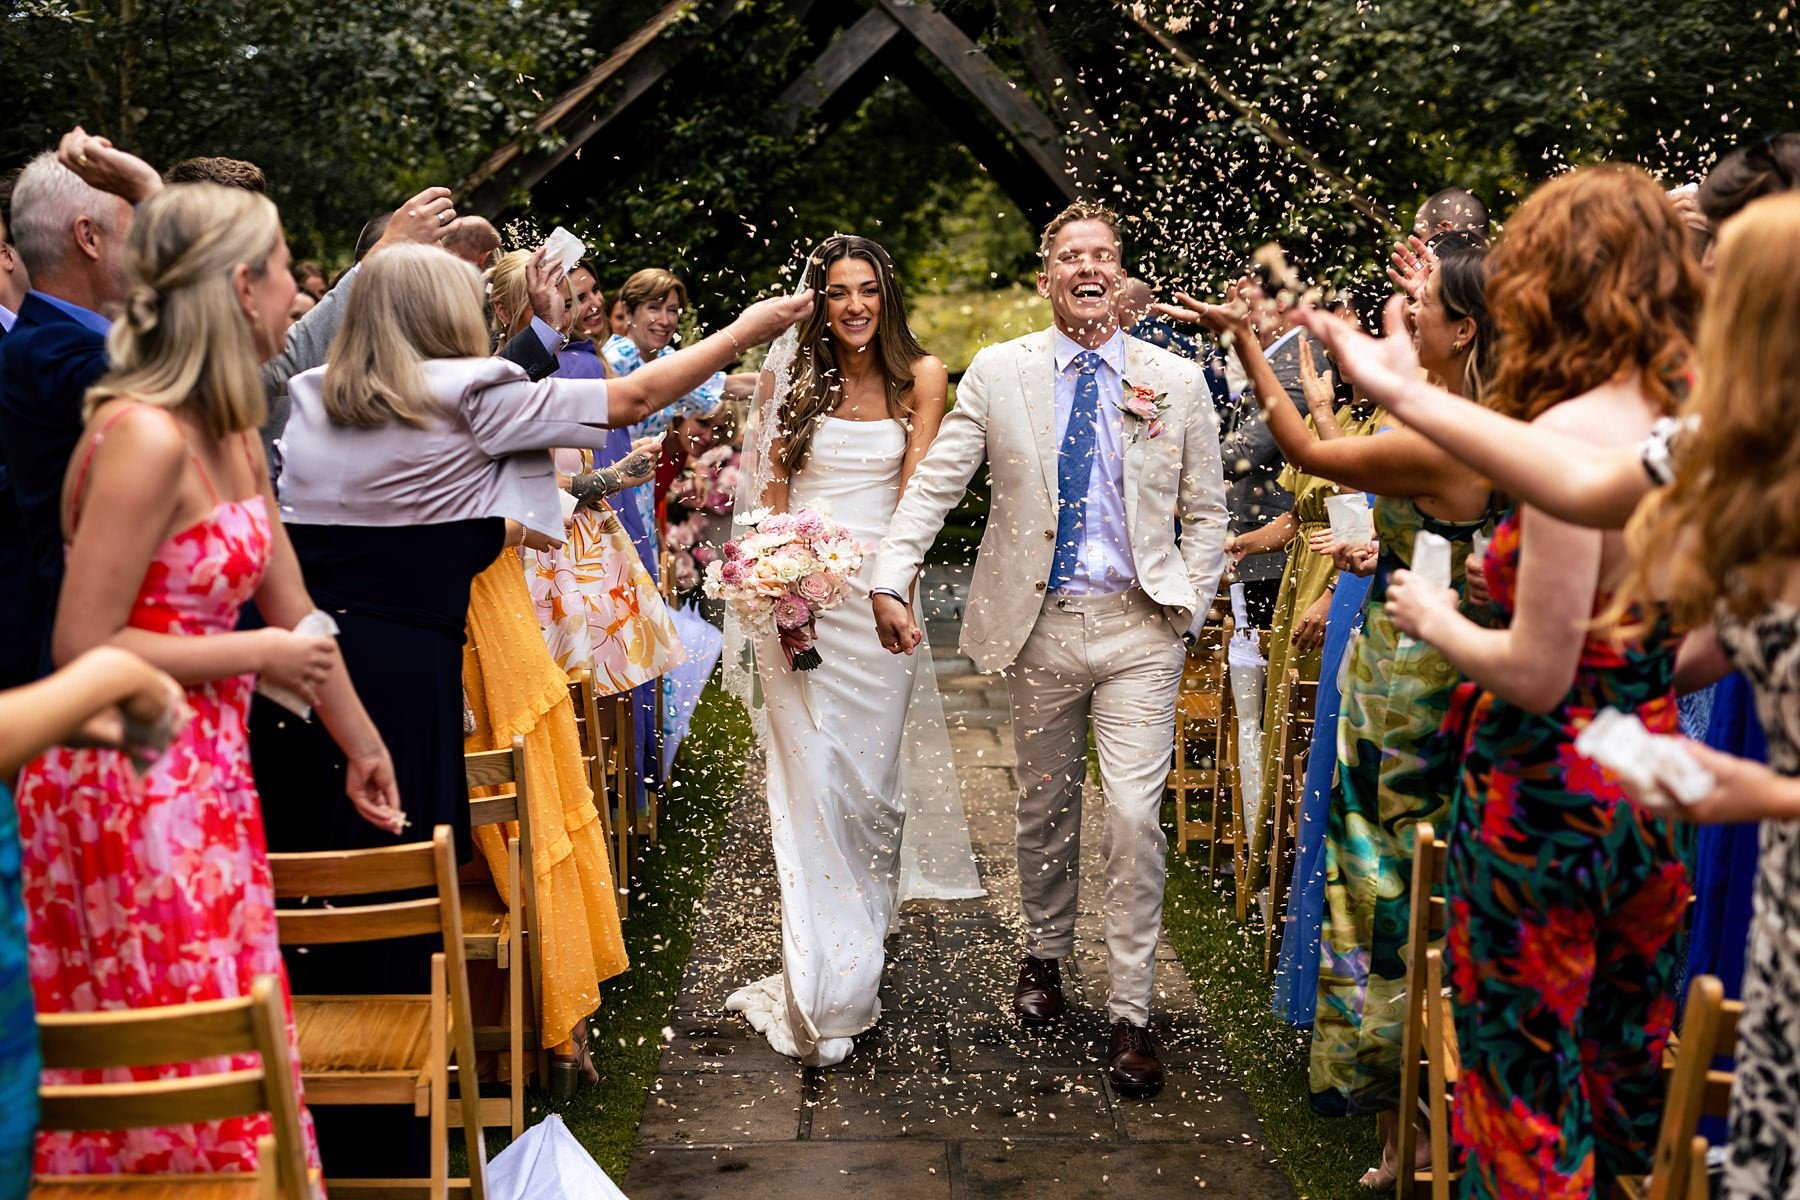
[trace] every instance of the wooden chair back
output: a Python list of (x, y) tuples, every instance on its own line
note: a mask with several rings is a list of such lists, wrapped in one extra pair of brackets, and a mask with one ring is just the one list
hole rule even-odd
[(1307, 757), (1313, 734), (1318, 681), (1303, 679), (1297, 668), (1287, 670), (1286, 703), (1281, 718), (1273, 764), (1278, 774), (1274, 788), (1269, 855), (1270, 919), (1265, 929), (1265, 969), (1272, 970), (1279, 953), (1281, 936), (1289, 920), (1289, 893), (1292, 885), (1294, 852), (1298, 839), (1298, 815), (1302, 806)]
[[(1427, 1004), (1434, 996), (1428, 981), (1428, 955), (1432, 943), (1442, 937), (1447, 927), (1447, 904), (1439, 893), (1446, 876), (1446, 844), (1436, 837), (1434, 827), (1428, 822), (1414, 826), (1414, 851), (1407, 938), (1406, 989), (1403, 1001), (1400, 1111), (1397, 1194), (1400, 1200), (1411, 1200), (1420, 1181), (1416, 1174), (1417, 1128), (1410, 1116), (1419, 1112), (1421, 1074), (1430, 1075), (1427, 1059)], [(1435, 1169), (1429, 1177), (1435, 1189)], [(1435, 1105), (1440, 1097), (1429, 1097)]]
[(1738, 1026), (1743, 1012), (1742, 1002), (1725, 1000), (1722, 981), (1711, 975), (1699, 975), (1690, 984), (1679, 1044), (1675, 1052), (1647, 1193), (1651, 1200), (1681, 1200), (1690, 1194), (1693, 1181), (1698, 1178), (1704, 1196), (1706, 1140), (1696, 1134), (1702, 1116), (1728, 1116), (1733, 1074), (1715, 1067), (1715, 1059), (1735, 1053)]
[(618, 910), (622, 919), (627, 916), (631, 876), (634, 865), (636, 837), (636, 804), (638, 773), (638, 754), (630, 693), (622, 692), (597, 699), (596, 708), (598, 739), (613, 807), (612, 825), (615, 851), (615, 886), (618, 892)]
[(1226, 814), (1225, 773), (1218, 757), (1218, 742), (1228, 703), (1225, 649), (1229, 634), (1230, 616), (1228, 607), (1216, 602), (1186, 658), (1177, 697), (1173, 756), (1167, 785), (1175, 801), (1178, 850), (1185, 856), (1195, 844), (1206, 846), (1210, 858)]
[[(525, 1044), (537, 1039), (536, 1006), (542, 994), (541, 943), (536, 924), (537, 904), (535, 873), (524, 868), (535, 861), (526, 747), (523, 736), (515, 736), (507, 749), (464, 753), (465, 775), (469, 790), (500, 788), (500, 793), (470, 797), (472, 827), (512, 823), (514, 832), (507, 842), (508, 893), (505, 899), (507, 922), (503, 955), (495, 954), (497, 964), (506, 972), (508, 1020), (504, 1035), (510, 1067), (510, 1091), (505, 1123), (516, 1138), (522, 1132), (524, 1111)], [(491, 1030), (484, 1026), (477, 1029), (478, 1040), (490, 1037)], [(523, 960), (517, 951), (523, 946)]]
[[(580, 668), (570, 675), (570, 694), (574, 705), (584, 767), (587, 773), (606, 843), (616, 891), (622, 867), (613, 830), (615, 820), (611, 798), (616, 785), (612, 777), (602, 734), (601, 701), (594, 685), (591, 672)], [(617, 897), (621, 919), (625, 914), (624, 896)]]
[(268, 1112), (273, 1136), (262, 1146), (261, 1169), (272, 1170), (282, 1195), (295, 1199), (311, 1195), (280, 982), (274, 975), (257, 976), (245, 997), (162, 1007), (82, 1013), (39, 1014), (38, 1037), (44, 1067), (53, 1071), (165, 1066), (230, 1055), (258, 1055), (258, 1067), (140, 1082), (46, 1083), (39, 1088), (40, 1129), (52, 1131), (107, 1131), (204, 1122)]
[[(435, 827), (430, 841), (385, 848), (269, 855), (276, 900), (310, 898), (340, 901), (329, 908), (277, 908), (278, 937), (282, 945), (314, 945), (377, 941), (436, 934), (441, 940), (449, 1007), (448, 1017), (458, 1069), (460, 1105), (467, 1143), (469, 1189), (474, 1200), (485, 1200), (486, 1145), (481, 1135), (480, 1101), (459, 888), (449, 826)], [(409, 900), (343, 903), (361, 897), (431, 888), (433, 895)], [(448, 1104), (448, 1096), (434, 1097), (434, 1103)]]

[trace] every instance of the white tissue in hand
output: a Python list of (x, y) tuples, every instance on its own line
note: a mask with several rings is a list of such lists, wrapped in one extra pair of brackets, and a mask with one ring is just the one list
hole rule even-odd
[[(298, 694), (259, 679), (255, 691), (303, 719), (310, 719), (311, 706)], [(340, 631), (338, 625), (330, 615), (322, 610), (315, 609), (293, 626), (293, 633), (308, 637), (337, 636)]]
[(1335, 540), (1346, 545), (1362, 545), (1374, 541), (1372, 514), (1365, 495), (1359, 492), (1330, 496), (1325, 501), (1331, 531)]
[(1651, 733), (1636, 715), (1610, 708), (1600, 711), (1576, 739), (1576, 749), (1632, 786), (1633, 790), (1655, 807), (1654, 796), (1666, 794), (1686, 805), (1697, 804), (1712, 792), (1715, 782), (1711, 775), (1694, 757), (1680, 738)]
[(586, 248), (582, 241), (563, 227), (557, 226), (544, 243), (545, 265), (558, 265), (565, 274), (582, 258)]
[(1411, 567), (1413, 573), (1429, 584), (1439, 588), (1449, 588), (1452, 583), (1452, 560), (1450, 543), (1442, 537), (1428, 531), (1421, 531), (1415, 536)]

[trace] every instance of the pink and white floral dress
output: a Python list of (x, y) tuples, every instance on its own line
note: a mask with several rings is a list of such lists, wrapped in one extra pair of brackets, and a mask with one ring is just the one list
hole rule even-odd
[[(246, 996), (256, 975), (276, 974), (287, 992), (259, 799), (252, 774), (245, 720), (256, 678), (245, 675), (189, 686), (186, 699), (194, 715), (157, 763), (141, 773), (121, 751), (56, 747), (23, 769), (18, 791), (31, 982), (38, 1012), (86, 1012), (165, 1005)], [(262, 497), (217, 503), (211, 514), (158, 546), (130, 613), (129, 626), (164, 634), (202, 636), (233, 631), (240, 607), (259, 587), (272, 548), (271, 525)], [(257, 1139), (271, 1132), (267, 1115), (194, 1125), (116, 1132), (40, 1133), (33, 1168), (42, 1175), (254, 1171)], [(179, 1066), (80, 1073), (87, 1081), (168, 1078), (257, 1066), (254, 1056)], [(310, 1115), (301, 1105), (309, 1161), (318, 1162)], [(290, 1010), (289, 1039), (295, 1081), (301, 1074)], [(45, 1072), (46, 1081), (71, 1081), (72, 1072)]]

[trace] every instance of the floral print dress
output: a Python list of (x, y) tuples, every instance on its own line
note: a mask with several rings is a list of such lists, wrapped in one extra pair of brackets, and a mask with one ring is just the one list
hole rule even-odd
[[(246, 719), (255, 679), (248, 674), (189, 686), (186, 697), (193, 717), (154, 765), (140, 772), (122, 751), (55, 747), (23, 769), (17, 794), (32, 987), (39, 1013), (104, 1011), (242, 997), (259, 974), (277, 976), (287, 991), (258, 794), (251, 771)], [(162, 634), (202, 637), (234, 630), (240, 606), (256, 593), (272, 550), (271, 524), (261, 495), (242, 501), (220, 502), (207, 517), (158, 546), (129, 615), (129, 626)], [(41, 1174), (82, 1174), (253, 1171), (257, 1164), (256, 1139), (270, 1133), (269, 1118), (260, 1115), (193, 1125), (124, 1131), (39, 1134), (34, 1169)], [(252, 1056), (176, 1066), (81, 1073), (85, 1081), (162, 1079), (257, 1066)], [(309, 1162), (319, 1162), (309, 1114), (301, 1105)], [(295, 1084), (301, 1077), (290, 1012), (288, 1026)], [(48, 1082), (72, 1073), (46, 1072)]]
[[(1678, 969), (1673, 939), (1686, 911), (1689, 885), (1666, 822), (1632, 805), (1613, 780), (1573, 747), (1576, 736), (1602, 707), (1635, 712), (1652, 732), (1673, 733), (1678, 722), (1672, 688), (1675, 642), (1667, 616), (1659, 616), (1641, 640), (1614, 641), (1604, 630), (1587, 635), (1570, 690), (1553, 712), (1536, 715), (1469, 684), (1461, 690), (1445, 731), (1460, 735), (1463, 756), (1448, 835), (1449, 965), (1462, 1070), (1456, 1090), (1454, 1135), (1467, 1157), (1462, 1196), (1554, 1200), (1610, 1195), (1614, 1179), (1648, 1172), (1663, 1101), (1662, 1055), (1673, 1022)], [(1492, 601), (1508, 617), (1515, 609), (1520, 530), (1516, 513), (1499, 524), (1485, 564)]]

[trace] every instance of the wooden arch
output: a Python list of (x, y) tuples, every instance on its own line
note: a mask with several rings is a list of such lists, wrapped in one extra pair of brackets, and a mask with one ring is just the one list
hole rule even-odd
[[(1071, 69), (1059, 58), (1028, 0), (995, 0), (997, 14), (1019, 40), (1039, 91), (1053, 100), (1054, 115), (1015, 83), (957, 24), (926, 0), (784, 0), (787, 13), (810, 20), (829, 10), (832, 35), (813, 61), (767, 101), (775, 125), (789, 133), (814, 120), (834, 124), (858, 106), (886, 76), (898, 79), (963, 140), (1011, 199), (1031, 218), (1040, 219), (1064, 205), (1108, 167), (1106, 157), (1080, 127), (1080, 115), (1092, 110)], [(569, 163), (590, 140), (617, 126), (651, 90), (668, 79), (698, 42), (691, 33), (716, 34), (737, 14), (739, 0), (673, 0), (539, 115), (526, 133), (490, 155), (459, 187), (463, 210), (495, 216)], [(666, 37), (679, 22), (682, 38)]]

